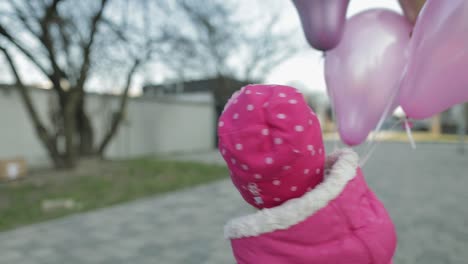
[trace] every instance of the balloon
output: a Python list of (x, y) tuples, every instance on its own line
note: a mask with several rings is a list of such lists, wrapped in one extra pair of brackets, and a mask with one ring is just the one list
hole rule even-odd
[(409, 42), (411, 27), (410, 23), (403, 16), (391, 11), (383, 9), (376, 9), (363, 12), (356, 15), (347, 22), (342, 40), (336, 48), (326, 53), (325, 60), (325, 75), (328, 91), (336, 114), (339, 133), (343, 142), (351, 146), (360, 144), (365, 140), (370, 131), (374, 129), (381, 119), (386, 117), (385, 114), (391, 114), (397, 105), (396, 102), (398, 89), (403, 70), (407, 60), (406, 50)]
[(437, 0), (428, 0), (421, 12), (415, 26), (408, 50), (409, 54), (407, 70), (400, 91), (399, 101), (408, 117), (416, 119), (424, 119), (441, 112), (456, 104), (468, 101), (468, 0), (460, 0), (443, 1)]
[(405, 15), (409, 21), (413, 24), (415, 23), (419, 13), (421, 9), (426, 1), (427, 0), (399, 0), (400, 5)]
[(349, 2), (349, 0), (292, 0), (299, 14), (305, 36), (309, 44), (315, 48), (324, 51), (334, 48), (339, 42), (342, 35), (345, 22), (346, 13)]

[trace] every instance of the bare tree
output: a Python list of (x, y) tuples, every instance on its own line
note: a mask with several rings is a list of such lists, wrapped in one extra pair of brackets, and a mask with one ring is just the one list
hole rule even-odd
[[(117, 132), (126, 110), (128, 92), (138, 71), (149, 61), (154, 61), (155, 54), (171, 75), (181, 79), (204, 78), (218, 78), (220, 87), (215, 92), (218, 106), (223, 104), (232, 90), (239, 87), (231, 79), (247, 82), (261, 81), (278, 63), (294, 53), (296, 49), (290, 37), (298, 32), (280, 30), (278, 12), (271, 10), (266, 14), (261, 12), (254, 16), (247, 16), (240, 11), (239, 1), (225, 0), (196, 1), (192, 0), (79, 0), (43, 0), (39, 1), (19, 0), (6, 0), (7, 8), (0, 9), (0, 46), (39, 139), (57, 168), (73, 167), (78, 157), (90, 155), (102, 155)], [(122, 83), (120, 103), (104, 136), (97, 140), (87, 108), (87, 91), (90, 81), (108, 77), (112, 71), (117, 71)], [(17, 54), (28, 59), (51, 84), (57, 103), (57, 110), (53, 115), (52, 122), (42, 121), (27, 90)], [(63, 147), (59, 142), (66, 142)]]
[[(223, 95), (230, 94), (230, 87), (226, 87), (226, 79), (234, 79), (247, 83), (262, 81), (274, 67), (284, 60), (291, 56), (298, 50), (298, 46), (292, 41), (294, 34), (299, 34), (299, 29), (294, 31), (282, 29), (279, 24), (280, 18), (280, 12), (268, 6), (268, 3), (257, 1), (269, 12), (246, 13), (241, 10), (240, 1), (224, 0), (212, 0), (201, 3), (195, 0), (178, 0), (169, 2), (163, 8), (174, 18), (164, 25), (165, 47), (170, 55), (165, 62), (167, 66), (171, 68), (176, 76), (190, 79), (197, 78), (218, 78), (220, 82), (218, 94)], [(255, 1), (245, 2), (247, 6)]]
[[(10, 68), (17, 87), (40, 141), (42, 142), (55, 166), (59, 168), (70, 168), (75, 166), (78, 157), (86, 155), (103, 155), (107, 146), (117, 131), (125, 111), (129, 91), (134, 77), (139, 68), (155, 55), (157, 38), (145, 29), (150, 22), (144, 14), (149, 1), (107, 0), (94, 1), (90, 0), (75, 1), (67, 0), (20, 1), (16, 0), (8, 0), (8, 7), (0, 19), (0, 49), (3, 53)], [(90, 79), (99, 77), (107, 68), (116, 66), (122, 68), (124, 78), (119, 107), (109, 129), (101, 140), (95, 142), (93, 127), (86, 109), (87, 94), (85, 90)], [(20, 73), (18, 62), (13, 54), (19, 53), (27, 58), (50, 82), (57, 99), (59, 108), (56, 124), (63, 133), (53, 133), (54, 129), (46, 127), (44, 120), (40, 119)], [(65, 148), (60, 150), (58, 142), (63, 138)], [(135, 13), (135, 6), (142, 7)], [(127, 8), (132, 4), (133, 12)], [(115, 14), (120, 9), (120, 15)]]

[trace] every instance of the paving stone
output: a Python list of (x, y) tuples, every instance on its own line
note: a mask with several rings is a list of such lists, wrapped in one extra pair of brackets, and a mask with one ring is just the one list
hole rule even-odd
[[(241, 199), (228, 179), (218, 182), (157, 197), (137, 201), (78, 215), (29, 226), (6, 232), (0, 233), (0, 264), (43, 264), (87, 264), (126, 263), (145, 264), (149, 263), (168, 264), (215, 264), (234, 263), (229, 243), (223, 239), (223, 226), (228, 219), (253, 211)], [(380, 145), (364, 167), (365, 176), (369, 184), (385, 204), (397, 226), (399, 241), (395, 264), (459, 264), (467, 263), (468, 254), (468, 156), (457, 155), (455, 144), (419, 144), (414, 152), (407, 144), (386, 143)], [(169, 158), (183, 160), (192, 160), (210, 163), (223, 163), (218, 152), (173, 156)], [(334, 146), (327, 144), (329, 150)]]

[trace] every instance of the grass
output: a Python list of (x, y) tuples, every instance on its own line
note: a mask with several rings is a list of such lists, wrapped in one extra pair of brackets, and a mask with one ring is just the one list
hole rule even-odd
[[(416, 142), (433, 142), (450, 143), (454, 143), (459, 142), (459, 137), (458, 135), (450, 134), (434, 134), (426, 132), (412, 132), (413, 137)], [(385, 139), (389, 140), (398, 141), (408, 141), (408, 137), (406, 133), (401, 132), (399, 133), (389, 133), (386, 137)], [(465, 141), (468, 139), (467, 137)]]
[[(63, 172), (46, 171), (34, 173), (22, 181), (5, 183), (0, 184), (0, 232), (20, 226), (47, 220), (79, 212), (87, 211), (133, 200), (144, 197), (160, 194), (224, 178), (228, 173), (225, 166), (200, 164), (189, 162), (167, 161), (156, 160), (149, 158), (144, 158), (118, 162), (93, 162), (85, 164), (75, 171), (69, 172)], [(53, 202), (55, 206), (45, 208), (45, 204)], [(65, 203), (69, 203), (68, 206), (56, 206)]]
[[(433, 134), (429, 132), (412, 132), (412, 136), (416, 142), (428, 142), (451, 143), (458, 143), (459, 139), (458, 135), (450, 134)], [(399, 142), (409, 142), (408, 136), (406, 132), (392, 131), (382, 131), (377, 133), (376, 140), (380, 141)], [(338, 136), (336, 133), (329, 133), (324, 135), (324, 140), (336, 140)], [(465, 142), (468, 142), (468, 137), (465, 137)], [(371, 134), (368, 139), (372, 138)]]

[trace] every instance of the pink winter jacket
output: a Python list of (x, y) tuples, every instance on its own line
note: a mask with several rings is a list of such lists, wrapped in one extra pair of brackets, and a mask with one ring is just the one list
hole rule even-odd
[(299, 198), (290, 200), (277, 207), (262, 210), (250, 215), (231, 220), (225, 227), (225, 236), (230, 239), (234, 255), (238, 264), (390, 264), (396, 247), (396, 235), (393, 223), (383, 205), (369, 188), (366, 183), (361, 170), (358, 166), (358, 155), (351, 150), (346, 149), (339, 151), (328, 157), (326, 166), (329, 172), (322, 183)]

